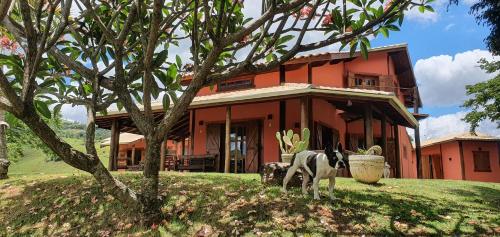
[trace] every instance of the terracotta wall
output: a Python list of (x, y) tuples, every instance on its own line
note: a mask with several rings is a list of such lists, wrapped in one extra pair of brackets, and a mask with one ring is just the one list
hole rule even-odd
[(405, 127), (401, 126), (398, 126), (400, 144), (399, 145), (400, 152), (400, 156), (401, 176), (404, 178), (417, 178), (416, 169), (416, 162), (415, 157), (416, 156), (412, 155), (413, 149), (411, 142), (411, 139), (407, 132)]
[[(334, 64), (327, 63), (321, 66), (312, 67), (312, 84), (319, 85), (342, 88), (347, 86), (345, 77), (349, 72), (373, 75), (395, 75), (395, 71), (394, 64), (391, 58), (387, 54), (386, 52), (377, 52), (370, 54), (368, 61), (361, 57), (360, 57), (348, 62), (341, 62)], [(308, 67), (306, 63), (301, 65), (287, 65), (287, 69), (285, 77), (287, 83), (308, 83)], [(254, 79), (255, 88), (260, 88), (280, 85), (279, 76), (279, 71), (277, 70), (272, 72), (264, 73), (256, 75)], [(198, 92), (198, 96), (213, 94), (217, 93), (217, 85), (214, 85), (212, 89), (208, 87), (203, 88)], [(399, 100), (404, 101), (402, 93), (399, 93)], [(397, 84), (397, 77), (395, 76), (393, 78)]]
[(320, 66), (316, 67), (312, 67), (312, 83), (316, 85), (322, 85), (326, 86), (342, 88), (347, 86), (344, 77), (345, 76), (344, 69), (344, 64), (345, 63), (341, 62), (337, 64), (327, 64)]
[[(268, 103), (263, 103), (239, 105), (232, 106), (231, 110), (232, 122), (244, 121), (245, 120), (261, 120), (263, 123), (263, 140), (264, 146), (262, 152), (264, 158), (264, 162), (270, 162), (278, 160), (279, 148), (274, 134), (279, 130), (279, 102), (266, 102)], [(206, 125), (212, 123), (224, 123), (225, 121), (226, 107), (215, 107), (213, 108), (197, 109), (195, 117), (196, 118), (194, 140), (195, 147), (194, 154), (206, 154)], [(267, 119), (268, 114), (272, 114), (272, 119)], [(203, 121), (203, 125), (200, 125), (200, 121)]]
[[(440, 144), (437, 144), (422, 148), (422, 156), (437, 155), (441, 155), (443, 167), (443, 173), (444, 179), (461, 180), (463, 179), (468, 180), (490, 182), (500, 182), (500, 170), (499, 151), (498, 144), (495, 142), (462, 141), (465, 173), (465, 177), (462, 177), (462, 167), (460, 153), (459, 141), (451, 141)], [(491, 172), (478, 172), (474, 171), (473, 151), (478, 151), (480, 147), (484, 151), (489, 151)], [(416, 173), (416, 165), (413, 169), (412, 173)], [(415, 159), (415, 155), (413, 152), (413, 159)]]
[[(467, 141), (463, 141), (463, 152), (465, 168), (465, 179), (468, 180), (480, 181), (489, 182), (500, 182), (500, 175), (499, 146), (498, 142), (483, 142)], [(491, 172), (478, 172), (474, 171), (473, 151), (479, 151), (477, 150), (485, 151), (489, 151), (489, 157)]]

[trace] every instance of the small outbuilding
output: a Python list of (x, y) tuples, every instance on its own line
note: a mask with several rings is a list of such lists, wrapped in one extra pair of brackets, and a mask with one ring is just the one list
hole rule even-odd
[[(489, 182), (500, 182), (500, 138), (478, 133), (477, 134), (465, 133), (429, 140), (422, 142), (422, 177), (429, 179), (446, 179), (465, 180)], [(413, 160), (415, 160), (415, 154), (413, 154)]]

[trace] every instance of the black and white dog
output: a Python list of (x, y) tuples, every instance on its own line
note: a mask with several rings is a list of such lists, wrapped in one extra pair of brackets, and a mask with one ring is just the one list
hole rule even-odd
[(299, 168), (302, 169), (303, 178), (302, 189), (303, 194), (307, 194), (307, 185), (311, 176), (313, 180), (314, 199), (319, 201), (319, 181), (322, 179), (329, 179), (329, 195), (332, 200), (334, 200), (333, 192), (335, 184), (335, 179), (338, 169), (347, 167), (342, 154), (342, 147), (339, 142), (334, 150), (331, 146), (327, 146), (323, 154), (308, 150), (296, 153), (291, 162), (291, 166), (288, 170), (283, 182), (283, 192), (287, 192), (286, 185)]

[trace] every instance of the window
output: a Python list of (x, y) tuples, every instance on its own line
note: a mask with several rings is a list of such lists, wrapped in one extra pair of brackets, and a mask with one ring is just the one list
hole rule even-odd
[(361, 75), (357, 74), (356, 74), (354, 78), (354, 84), (356, 87), (365, 88), (372, 88), (377, 87), (378, 81), (378, 76)]
[(236, 90), (240, 89), (253, 88), (254, 86), (254, 81), (253, 77), (247, 77), (243, 79), (234, 80), (222, 82), (221, 81), (218, 85), (218, 91), (225, 91)]
[(490, 162), (489, 153), (488, 151), (473, 151), (474, 169), (475, 172), (491, 172)]

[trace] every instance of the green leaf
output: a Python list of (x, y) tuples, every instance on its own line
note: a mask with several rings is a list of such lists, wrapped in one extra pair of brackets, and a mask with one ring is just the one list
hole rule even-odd
[(422, 4), (421, 6), (418, 7), (420, 8), (418, 8), (420, 12), (420, 13), (424, 13), (425, 12), (425, 8)]
[(182, 61), (179, 55), (176, 55), (176, 59), (177, 67), (178, 69), (182, 69)]
[(364, 59), (367, 60), (368, 58), (368, 51), (367, 46), (362, 40), (360, 44), (361, 52), (361, 53)]
[(154, 67), (158, 67), (162, 65), (164, 63), (168, 56), (168, 49), (166, 49), (157, 54), (156, 58), (154, 59), (153, 64)]
[(48, 107), (47, 103), (46, 103), (43, 101), (35, 100), (35, 107), (38, 112), (43, 116), (50, 119), (51, 117), (51, 113)]
[(58, 104), (54, 106), (53, 111), (54, 117), (57, 117), (58, 113), (59, 114), (61, 110), (61, 108), (63, 104)]
[(163, 104), (163, 108), (166, 112), (170, 107), (170, 98), (169, 94), (165, 93), (163, 97), (162, 104)]
[(358, 43), (357, 41), (352, 41), (350, 44), (350, 57), (353, 57), (357, 47)]
[(278, 39), (276, 44), (279, 45), (283, 44), (289, 41), (295, 37), (292, 35), (286, 35), (282, 37), (279, 40)]
[(388, 38), (389, 34), (388, 29), (384, 27), (381, 27), (379, 30), (379, 32), (383, 34), (384, 36), (384, 37)]

